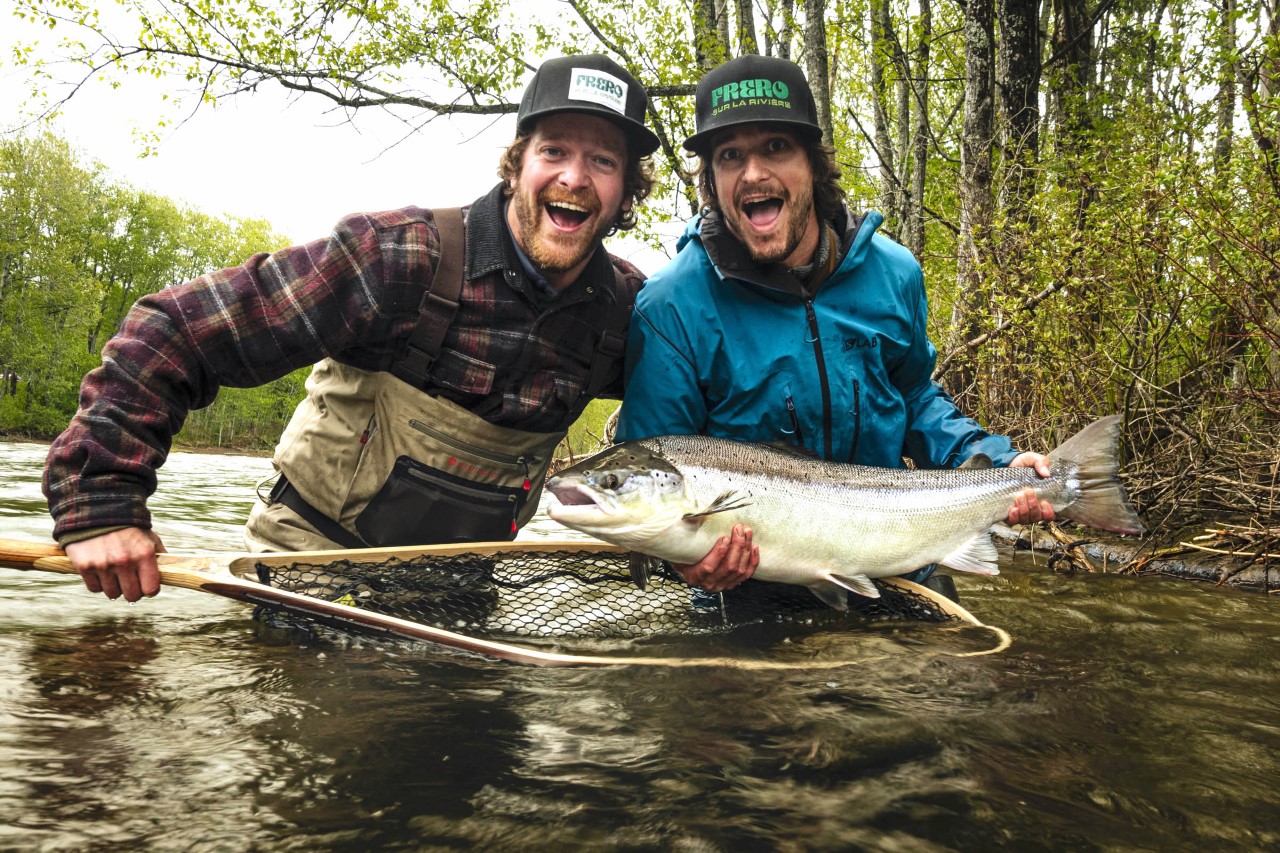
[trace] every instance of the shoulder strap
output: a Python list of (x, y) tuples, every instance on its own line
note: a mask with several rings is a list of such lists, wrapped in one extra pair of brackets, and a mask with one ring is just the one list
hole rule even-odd
[(460, 207), (433, 211), (439, 235), (439, 256), (433, 276), (419, 305), (419, 319), (409, 339), (406, 352), (391, 365), (390, 370), (395, 376), (417, 388), (424, 387), (430, 369), (438, 356), (446, 333), (456, 314), (464, 277), (465, 263), (465, 229)]
[(615, 278), (617, 301), (614, 309), (608, 313), (592, 363), (584, 394), (589, 399), (595, 398), (608, 385), (616, 363), (621, 359), (625, 351), (626, 333), (632, 313), (633, 301), (629, 296), (623, 274), (616, 267), (612, 267)]

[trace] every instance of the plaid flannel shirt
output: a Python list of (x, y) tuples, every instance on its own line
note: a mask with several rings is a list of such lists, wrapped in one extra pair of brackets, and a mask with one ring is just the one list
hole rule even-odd
[[(221, 387), (254, 387), (326, 358), (371, 371), (386, 370), (403, 350), (418, 319), (418, 307), (439, 255), (439, 234), (430, 210), (413, 208), (344, 217), (329, 238), (250, 258), (247, 262), (141, 298), (129, 312), (119, 333), (103, 347), (103, 363), (84, 378), (78, 414), (51, 447), (43, 479), (58, 541), (73, 541), (77, 532), (122, 526), (151, 527), (146, 501), (156, 488), (156, 475), (189, 411), (211, 404)], [(630, 307), (644, 277), (633, 265), (598, 251), (579, 280), (553, 298), (528, 282), (505, 221), (502, 184), (464, 210), (467, 221), (466, 279), (457, 313), (424, 391), (444, 396), (497, 425), (543, 432), (567, 428), (589, 402), (583, 393), (596, 340), (619, 299)], [(603, 395), (621, 395), (620, 360)], [(619, 293), (613, 268), (622, 272), (625, 292)]]

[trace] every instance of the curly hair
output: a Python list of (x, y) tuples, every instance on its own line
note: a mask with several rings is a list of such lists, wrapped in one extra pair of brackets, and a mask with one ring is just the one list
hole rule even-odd
[[(836, 159), (836, 150), (819, 139), (811, 142), (801, 141), (813, 173), (813, 194), (815, 211), (820, 222), (829, 221), (835, 217), (846, 198), (846, 191), (838, 184), (842, 174)], [(720, 203), (714, 185), (714, 177), (710, 162), (710, 156), (714, 143), (698, 151), (699, 163), (694, 173), (702, 208), (720, 212)]]
[[(629, 197), (633, 204), (621, 209), (607, 236), (634, 228), (638, 221), (638, 208), (651, 193), (655, 184), (653, 161), (650, 157), (632, 157), (629, 152), (623, 185), (624, 199)], [(517, 137), (505, 150), (499, 162), (498, 175), (506, 184), (504, 191), (507, 196), (512, 195), (512, 182), (520, 176), (523, 157), (530, 141), (530, 135), (528, 131), (518, 133)]]

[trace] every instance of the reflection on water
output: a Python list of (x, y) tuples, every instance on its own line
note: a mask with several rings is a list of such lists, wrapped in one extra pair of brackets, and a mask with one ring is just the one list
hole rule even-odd
[[(72, 578), (0, 571), (0, 850), (246, 850), (359, 851), (380, 849), (893, 850), (1256, 850), (1279, 847), (1280, 720), (1275, 649), (1278, 603), (1263, 596), (1157, 578), (1052, 575), (1022, 555), (995, 578), (960, 577), (965, 606), (1013, 634), (1013, 648), (994, 657), (954, 658), (922, 653), (951, 642), (934, 628), (885, 629), (873, 642), (899, 652), (886, 660), (819, 671), (661, 670), (544, 670), (470, 657), (432, 646), (332, 635), (319, 639), (253, 620), (245, 605), (178, 589), (133, 606), (89, 595)], [(255, 481), (270, 471), (265, 459), (175, 453), (154, 504), (159, 531), (173, 550), (236, 550)], [(44, 446), (0, 443), (0, 522), (5, 537), (46, 540), (51, 529), (37, 483)], [(836, 659), (868, 644), (868, 637), (827, 632), (793, 637), (787, 652)], [(707, 650), (735, 655), (734, 643), (709, 638)], [(562, 535), (542, 521), (533, 535)]]

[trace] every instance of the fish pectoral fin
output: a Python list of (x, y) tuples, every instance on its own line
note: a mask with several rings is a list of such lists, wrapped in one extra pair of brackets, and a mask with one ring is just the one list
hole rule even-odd
[(879, 590), (868, 576), (864, 574), (838, 574), (827, 572), (823, 576), (833, 584), (860, 595), (873, 599), (881, 597)]
[(700, 520), (715, 514), (742, 508), (752, 503), (745, 497), (740, 495), (735, 491), (725, 491), (715, 498), (706, 508), (694, 513), (685, 514), (682, 518), (683, 521), (691, 521)]
[(845, 589), (833, 583), (824, 583), (820, 582), (809, 586), (810, 591), (824, 603), (837, 610), (844, 611), (848, 610), (847, 593)]
[(654, 558), (634, 551), (629, 553), (629, 568), (631, 578), (638, 588), (643, 591), (647, 589), (649, 579), (653, 572)]
[(955, 570), (987, 575), (999, 575), (997, 564), (998, 554), (989, 532), (983, 531), (964, 543), (951, 554), (938, 562), (942, 565)]

